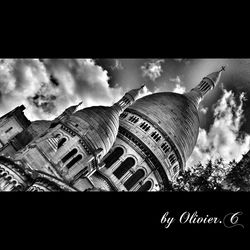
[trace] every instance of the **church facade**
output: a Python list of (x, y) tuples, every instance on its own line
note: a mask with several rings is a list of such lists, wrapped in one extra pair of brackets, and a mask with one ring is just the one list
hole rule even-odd
[(76, 111), (78, 106), (69, 107), (58, 117), (51, 121), (29, 121), (24, 114), (24, 106), (18, 107), (0, 118), (0, 191), (139, 191), (164, 191), (177, 177), (180, 172), (185, 170), (185, 164), (194, 149), (197, 140), (199, 129), (198, 107), (199, 103), (206, 93), (214, 88), (219, 81), (222, 70), (210, 74), (202, 79), (200, 83), (188, 93), (182, 94), (168, 92), (156, 93), (140, 98), (140, 94), (143, 87), (129, 91), (122, 99), (110, 107), (99, 106), (86, 108)]

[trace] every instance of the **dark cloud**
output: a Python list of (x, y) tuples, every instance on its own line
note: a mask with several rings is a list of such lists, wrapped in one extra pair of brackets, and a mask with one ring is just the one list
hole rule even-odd
[(109, 78), (109, 80), (108, 82), (110, 87), (112, 87), (112, 88), (118, 85), (119, 83), (120, 73), (119, 71), (124, 69), (124, 68), (122, 64), (121, 60), (117, 59), (94, 59), (97, 65), (101, 66), (103, 69), (107, 71), (107, 74)]
[(55, 85), (57, 88), (59, 85), (59, 81), (52, 75), (51, 74), (50, 79), (51, 83)]
[(44, 83), (42, 83), (41, 87), (37, 93), (33, 96), (31, 96), (27, 97), (27, 99), (30, 104), (30, 105), (34, 105), (36, 108), (41, 109), (42, 109), (43, 112), (46, 113), (52, 114), (56, 112), (57, 108), (55, 104), (57, 97), (56, 95), (50, 94), (49, 87), (49, 85)]

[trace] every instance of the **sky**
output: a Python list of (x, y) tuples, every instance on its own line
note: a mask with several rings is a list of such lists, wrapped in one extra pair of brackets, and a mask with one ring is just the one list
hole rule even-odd
[(32, 121), (36, 120), (53, 119), (61, 113), (70, 105), (75, 105), (83, 100), (83, 104), (78, 108), (83, 108), (96, 105), (108, 106), (119, 100), (127, 91), (145, 84), (144, 95), (166, 91), (174, 92), (182, 94), (190, 90), (198, 84), (207, 74), (220, 69), (222, 65), (226, 65), (226, 70), (223, 74), (219, 83), (214, 90), (210, 91), (201, 102), (199, 107), (200, 131), (196, 147), (186, 165), (191, 166), (200, 162), (204, 163), (209, 159), (215, 159), (220, 156), (227, 162), (234, 160), (239, 161), (243, 155), (250, 149), (250, 59), (210, 59), (168, 58), (112, 59), (95, 58), (93, 59), (0, 59), (0, 117), (22, 103), (26, 107), (25, 114)]

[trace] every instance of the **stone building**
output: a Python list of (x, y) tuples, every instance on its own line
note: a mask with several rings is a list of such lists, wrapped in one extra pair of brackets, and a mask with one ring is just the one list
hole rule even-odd
[(52, 121), (40, 121), (30, 122), (23, 113), (24, 107), (18, 107), (0, 119), (0, 191), (140, 191), (160, 191), (167, 187), (178, 176), (179, 172), (185, 170), (185, 163), (192, 152), (197, 140), (199, 128), (198, 107), (199, 103), (206, 93), (215, 87), (219, 80), (222, 70), (208, 75), (194, 88), (189, 92), (182, 95), (169, 92), (156, 93), (140, 98), (141, 88), (129, 91), (122, 99), (110, 107), (99, 106), (86, 108), (76, 111), (77, 106), (69, 107), (58, 117)]

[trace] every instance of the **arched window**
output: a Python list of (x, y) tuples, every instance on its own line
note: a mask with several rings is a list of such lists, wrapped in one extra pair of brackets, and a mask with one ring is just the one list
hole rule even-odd
[(66, 166), (69, 170), (74, 164), (75, 164), (82, 159), (82, 155), (78, 154), (80, 155), (78, 155), (69, 162)]
[(68, 154), (63, 157), (62, 162), (64, 163), (72, 157), (77, 153), (77, 149), (75, 148), (68, 153)]
[(137, 170), (124, 184), (124, 186), (125, 186), (127, 190), (129, 190), (135, 185), (136, 185), (137, 182), (145, 176), (145, 172), (141, 169)]
[(136, 191), (139, 192), (145, 192), (150, 190), (152, 186), (152, 182), (151, 181), (147, 181)]
[(119, 180), (129, 169), (135, 165), (135, 161), (134, 158), (130, 157), (129, 157), (124, 161), (123, 161), (113, 173)]
[(123, 148), (119, 147), (115, 148), (113, 152), (104, 160), (105, 166), (107, 168), (108, 168), (114, 164), (123, 154), (124, 152)]
[(66, 138), (62, 138), (58, 143), (57, 149), (58, 147), (58, 149), (63, 146), (67, 139)]
[(18, 182), (15, 180), (12, 181), (13, 185), (17, 185)]

